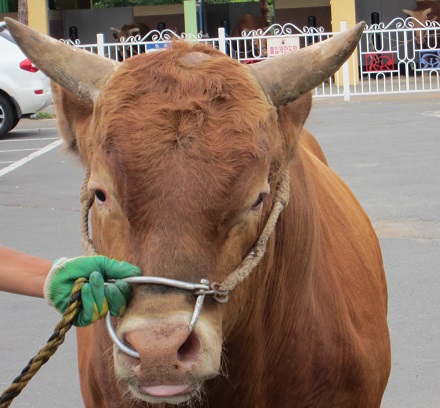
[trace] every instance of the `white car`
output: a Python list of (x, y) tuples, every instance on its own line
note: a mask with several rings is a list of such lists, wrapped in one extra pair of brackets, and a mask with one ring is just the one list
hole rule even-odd
[(50, 87), (50, 80), (40, 71), (32, 63), (21, 51), (9, 33), (4, 22), (0, 22), (0, 138), (16, 126), (20, 118), (29, 116), (44, 108), (52, 102)]

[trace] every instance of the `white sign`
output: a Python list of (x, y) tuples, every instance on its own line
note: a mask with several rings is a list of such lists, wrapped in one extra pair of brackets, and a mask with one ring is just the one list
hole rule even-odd
[(290, 37), (274, 38), (267, 38), (267, 46), (268, 56), (271, 57), (284, 54), (293, 51), (299, 50), (300, 44), (299, 36), (288, 36)]

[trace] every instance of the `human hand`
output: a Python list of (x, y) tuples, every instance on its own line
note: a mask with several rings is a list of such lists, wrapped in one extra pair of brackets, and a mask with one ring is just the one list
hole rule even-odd
[[(121, 316), (125, 311), (131, 292), (130, 285), (121, 279), (133, 276), (138, 276), (142, 274), (139, 268), (126, 262), (120, 262), (97, 254), (97, 256), (83, 256), (71, 259), (63, 258), (55, 261), (46, 279), (44, 287), (44, 298), (63, 315), (68, 305), (73, 285), (78, 278), (85, 278), (90, 281), (81, 288), (81, 295), (82, 307), (74, 322), (75, 326), (84, 327), (105, 316), (109, 310), (113, 316)], [(104, 281), (114, 278), (115, 282), (105, 285)]]

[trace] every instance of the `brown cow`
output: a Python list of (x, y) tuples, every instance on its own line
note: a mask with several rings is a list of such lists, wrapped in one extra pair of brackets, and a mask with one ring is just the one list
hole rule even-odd
[[(415, 10), (402, 9), (402, 12), (415, 19), (414, 24), (414, 28), (425, 28), (427, 21), (437, 21), (440, 15), (440, 1), (421, 1), (417, 0), (417, 5)], [(428, 42), (429, 45), (434, 46), (428, 39), (433, 38), (438, 39), (439, 34), (432, 35), (432, 33), (428, 33), (428, 31), (424, 31), (415, 37), (417, 43), (422, 44)], [(435, 47), (438, 47), (440, 44), (435, 43)]]
[(126, 39), (133, 36), (138, 36), (142, 39), (150, 30), (149, 26), (142, 23), (133, 23), (131, 24), (127, 24), (123, 25), (121, 29), (119, 29), (112, 27), (113, 36), (117, 41), (121, 41), (122, 38)]
[[(103, 321), (77, 331), (81, 388), (86, 407), (148, 407), (150, 402), (163, 407), (186, 402), (209, 408), (379, 407), (390, 371), (390, 347), (387, 320), (387, 289), (379, 243), (368, 217), (344, 182), (328, 167), (317, 141), (307, 132), (301, 130), (311, 107), (311, 95), (299, 98), (336, 71), (354, 49), (362, 33), (362, 24), (319, 44), (247, 67), (208, 46), (177, 42), (168, 50), (139, 55), (120, 64), (51, 39), (7, 18), (11, 34), (37, 66), (60, 85), (53, 87), (60, 128), (69, 147), (79, 155), (89, 175), (88, 190), (95, 199), (92, 209), (93, 239), (98, 252), (139, 265), (146, 279), (167, 283), (136, 285), (127, 311), (117, 324), (117, 336), (134, 355), (128, 355), (112, 344)], [(196, 285), (204, 279), (211, 281), (192, 293), (169, 285), (171, 277), (175, 286)], [(287, 191), (291, 196), (272, 233), (273, 218), (287, 203)], [(199, 309), (204, 298), (204, 304), (195, 326), (188, 325)]]
[[(124, 24), (121, 29), (111, 27), (113, 34), (114, 39), (119, 42), (123, 42), (131, 37), (136, 37), (142, 39), (148, 34), (150, 30), (149, 26), (141, 23)], [(142, 47), (135, 45), (126, 45), (123, 49), (118, 47), (118, 61), (121, 61), (127, 58), (146, 51)]]
[[(266, 39), (258, 39), (256, 38), (252, 40), (242, 41), (235, 41), (233, 44), (234, 51), (239, 54), (239, 59), (253, 59), (267, 56), (267, 43)], [(269, 26), (267, 21), (263, 18), (254, 16), (246, 13), (245, 15), (241, 16), (234, 28), (232, 33), (232, 37), (246, 36), (251, 32), (265, 32)]]

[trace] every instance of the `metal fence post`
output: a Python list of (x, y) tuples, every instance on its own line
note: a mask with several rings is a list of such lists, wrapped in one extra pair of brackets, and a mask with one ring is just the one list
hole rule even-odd
[(220, 27), (218, 28), (218, 32), (219, 50), (222, 52), (226, 54), (226, 38), (225, 29), (224, 27)]
[(104, 45), (104, 35), (102, 34), (97, 34), (97, 50), (99, 55), (104, 56), (105, 56)]
[[(342, 69), (343, 81), (343, 89), (344, 101), (348, 102), (349, 100), (350, 102), (350, 85), (349, 64), (349, 60), (347, 60), (343, 65)], [(341, 22), (340, 25), (340, 31), (342, 32), (347, 30), (347, 23), (345, 22)]]

